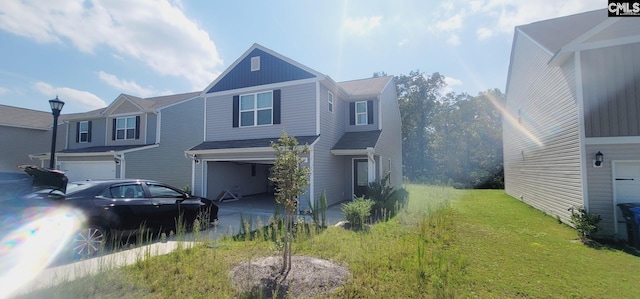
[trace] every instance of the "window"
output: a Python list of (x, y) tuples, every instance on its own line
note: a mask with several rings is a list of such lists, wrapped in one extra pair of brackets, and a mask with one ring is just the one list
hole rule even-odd
[(330, 92), (328, 92), (328, 110), (329, 112), (333, 112), (333, 107), (334, 103), (333, 94)]
[(273, 124), (273, 93), (270, 91), (261, 93), (242, 95), (240, 97), (240, 126), (244, 127), (265, 125), (269, 125)]
[(363, 101), (359, 102), (354, 103), (356, 107), (355, 111), (356, 125), (364, 125), (368, 124), (368, 120), (367, 115), (368, 117), (367, 108), (367, 103), (366, 101)]
[(173, 189), (166, 186), (159, 185), (147, 184), (150, 194), (152, 198), (180, 198), (184, 197), (184, 193), (178, 191)]
[(117, 118), (116, 121), (115, 140), (124, 140), (135, 139), (136, 137), (137, 117), (126, 117), (124, 118)]
[(99, 195), (108, 198), (145, 198), (144, 191), (141, 185), (136, 184), (134, 185), (124, 185), (112, 186), (104, 191)]
[(76, 142), (79, 143), (84, 143), (91, 142), (91, 121), (81, 121), (77, 123), (76, 130), (77, 128), (76, 137)]

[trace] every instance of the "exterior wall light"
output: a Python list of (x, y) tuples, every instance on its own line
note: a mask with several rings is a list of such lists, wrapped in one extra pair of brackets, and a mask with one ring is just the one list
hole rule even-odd
[(602, 167), (603, 158), (603, 154), (599, 151), (598, 151), (595, 156), (594, 166), (597, 167)]

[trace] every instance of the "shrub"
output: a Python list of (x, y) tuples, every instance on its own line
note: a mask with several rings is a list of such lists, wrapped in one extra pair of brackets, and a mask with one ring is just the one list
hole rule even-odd
[(365, 220), (370, 217), (372, 208), (374, 204), (372, 200), (359, 197), (350, 202), (342, 204), (341, 210), (344, 215), (345, 219), (349, 222), (352, 227), (356, 229), (363, 228), (365, 223)]
[(313, 205), (310, 199), (307, 199), (307, 203), (310, 208), (310, 213), (315, 224), (319, 228), (324, 228), (326, 225), (326, 213), (327, 207), (326, 194), (324, 191), (319, 199), (315, 199)]
[(395, 213), (406, 205), (406, 200), (408, 197), (408, 193), (404, 188), (396, 189), (390, 186), (390, 177), (387, 173), (380, 182), (374, 182), (369, 184), (367, 191), (368, 198), (372, 200), (374, 204), (372, 208), (375, 213), (379, 215), (386, 215), (393, 216)]
[(590, 213), (582, 206), (577, 207), (572, 207), (569, 209), (571, 212), (570, 222), (576, 229), (579, 235), (580, 239), (583, 243), (587, 243), (590, 239), (593, 233), (597, 232), (597, 225), (601, 220), (600, 215)]

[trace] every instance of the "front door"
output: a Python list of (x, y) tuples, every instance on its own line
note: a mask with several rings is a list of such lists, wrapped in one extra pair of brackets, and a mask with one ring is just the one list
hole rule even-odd
[(368, 159), (353, 159), (353, 192), (355, 197), (365, 196), (367, 192), (368, 182)]

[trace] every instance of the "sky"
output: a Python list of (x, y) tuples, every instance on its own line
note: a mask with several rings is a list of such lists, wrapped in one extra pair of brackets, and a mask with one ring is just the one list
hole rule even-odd
[(377, 71), (397, 76), (417, 70), (428, 75), (438, 72), (446, 77), (447, 87), (443, 92), (467, 93), (475, 95), (484, 90), (495, 88), (505, 90), (514, 27), (538, 21), (593, 10), (606, 8), (606, 0), (466, 0), (433, 1), (429, 0), (353, 1), (324, 0), (320, 1), (274, 1), (104, 0), (50, 0), (46, 1), (2, 0), (0, 4), (0, 104), (50, 112), (48, 101), (56, 97), (65, 102), (62, 114), (84, 112), (105, 107), (123, 93), (143, 98), (203, 90), (252, 46), (257, 43), (340, 82), (371, 77)]

